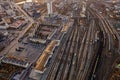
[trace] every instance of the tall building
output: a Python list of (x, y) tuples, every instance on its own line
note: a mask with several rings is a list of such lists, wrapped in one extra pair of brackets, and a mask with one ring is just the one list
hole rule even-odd
[(53, 14), (52, 3), (54, 2), (51, 0), (46, 0), (48, 12), (48, 14)]

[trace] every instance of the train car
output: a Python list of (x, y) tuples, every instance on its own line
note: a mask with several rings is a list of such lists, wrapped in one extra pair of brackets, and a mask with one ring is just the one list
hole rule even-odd
[(113, 47), (113, 41), (111, 36), (109, 35), (108, 41), (109, 39), (108, 44), (108, 51), (111, 52)]
[(103, 33), (103, 38), (104, 36), (103, 43), (103, 47), (107, 46), (106, 45), (106, 35), (107, 34)]
[(96, 43), (99, 39), (99, 32), (98, 30), (95, 34), (95, 41)]

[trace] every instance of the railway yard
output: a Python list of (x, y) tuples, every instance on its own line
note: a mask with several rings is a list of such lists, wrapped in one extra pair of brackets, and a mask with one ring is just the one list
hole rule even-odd
[[(108, 9), (111, 9), (111, 5), (118, 5), (119, 1), (114, 3), (106, 2), (108, 1), (82, 0), (74, 0), (76, 1), (68, 0), (46, 0), (46, 2), (37, 0), (14, 0), (4, 0), (0, 0), (0, 80), (120, 80), (120, 41), (119, 26), (115, 27), (113, 25), (118, 25), (119, 19), (119, 15), (112, 10), (109, 11)], [(115, 18), (111, 17), (114, 12)], [(112, 23), (114, 19), (117, 22)]]

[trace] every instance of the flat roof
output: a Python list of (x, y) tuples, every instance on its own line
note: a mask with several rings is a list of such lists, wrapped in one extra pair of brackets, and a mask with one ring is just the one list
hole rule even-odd
[(44, 72), (45, 68), (45, 66), (47, 62), (50, 57), (50, 54), (47, 52), (43, 52), (39, 59), (38, 58), (37, 65), (36, 64), (35, 69), (40, 71)]
[(50, 52), (52, 52), (56, 45), (57, 44), (59, 43), (56, 41), (51, 41), (51, 42), (47, 47), (45, 50), (45, 51)]
[(39, 58), (37, 62), (37, 65), (35, 67), (36, 70), (38, 70), (38, 72), (43, 73), (45, 71), (46, 67), (45, 65), (46, 65), (48, 61), (52, 54), (53, 50), (58, 43), (58, 41), (57, 40), (53, 40), (53, 42), (52, 40), (43, 52), (41, 56)]

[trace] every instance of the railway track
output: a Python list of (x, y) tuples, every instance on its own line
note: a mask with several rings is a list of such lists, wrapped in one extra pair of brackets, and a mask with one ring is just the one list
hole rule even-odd
[(86, 61), (85, 68), (83, 73), (82, 76), (81, 80), (88, 80), (89, 73), (91, 70), (92, 59), (93, 59), (96, 54), (94, 51), (94, 47), (93, 42), (95, 40), (95, 36), (94, 31), (96, 31), (95, 28), (97, 26), (94, 25), (95, 23), (94, 19), (93, 22), (92, 20), (90, 27), (91, 25), (91, 32), (89, 42), (90, 43), (86, 45), (88, 45), (88, 47), (87, 51), (88, 49), (87, 53), (86, 58), (87, 56)]
[[(100, 14), (95, 10), (90, 8), (89, 10), (90, 12), (93, 16), (98, 18), (99, 19), (99, 23), (101, 30), (103, 33), (104, 39), (103, 37), (104, 41), (103, 47), (105, 47), (105, 48), (104, 50), (101, 58), (105, 60), (101, 60), (100, 64), (101, 63), (102, 64), (100, 68), (102, 68), (99, 70), (103, 70), (104, 69), (103, 73), (102, 71), (99, 71), (100, 73), (97, 72), (97, 74), (96, 72), (97, 78), (101, 78), (98, 80), (104, 79), (108, 79), (108, 78), (111, 73), (110, 73), (113, 67), (110, 65), (114, 64), (114, 60), (116, 59), (114, 55), (117, 55), (119, 53), (120, 49), (120, 37), (116, 30), (113, 28), (109, 21)], [(106, 59), (104, 58), (105, 56), (106, 58)], [(94, 71), (95, 73), (95, 70)]]
[(66, 42), (58, 52), (58, 55), (56, 57), (56, 59), (55, 59), (53, 64), (47, 77), (47, 80), (73, 80), (74, 78), (74, 72), (76, 72), (76, 66), (77, 62), (76, 62), (78, 58), (77, 56), (79, 53), (80, 46), (79, 48), (79, 46), (81, 41), (80, 34), (80, 27), (79, 27), (76, 25), (74, 25), (74, 27), (67, 41)]
[(60, 69), (61, 67), (61, 70), (58, 69), (57, 71), (58, 75), (57, 73), (55, 79), (59, 79), (59, 80), (63, 77), (60, 76), (62, 76), (64, 72), (65, 71), (63, 70), (68, 71), (66, 70), (65, 69), (67, 63), (67, 61), (69, 57), (69, 51), (71, 47), (72, 42), (71, 42), (73, 39), (73, 37), (75, 33), (74, 31), (70, 38), (68, 45), (68, 48), (67, 46), (63, 56), (65, 57), (62, 57), (62, 60), (59, 66)]
[[(72, 79), (79, 80), (87, 80), (90, 72), (92, 68), (91, 69), (91, 65), (93, 65), (93, 62), (91, 61), (94, 61), (93, 58), (96, 59), (96, 57), (97, 53), (93, 53), (94, 49), (93, 41), (96, 45), (97, 47), (99, 43), (98, 44), (96, 40), (96, 43), (94, 42), (97, 38), (96, 35), (99, 35), (99, 31), (97, 32), (97, 30), (101, 29), (99, 30), (102, 31), (103, 31), (104, 36), (104, 40), (106, 44), (106, 37), (105, 39), (106, 35), (109, 40), (108, 40), (107, 44), (110, 50), (111, 48), (111, 42), (112, 44), (114, 39), (115, 40), (117, 39), (115, 34), (112, 28), (109, 28), (109, 23), (108, 25), (107, 21), (102, 20), (102, 18), (98, 15), (96, 14), (101, 21), (102, 25), (103, 25), (102, 27), (100, 26), (96, 28), (95, 27), (94, 23), (95, 25), (94, 19), (91, 23), (90, 21), (90, 27), (89, 25), (88, 31), (84, 32), (84, 36), (82, 40), (81, 41), (80, 34), (80, 28), (76, 25), (75, 24), (73, 29), (70, 35), (64, 44), (59, 47), (61, 47), (58, 51), (58, 53), (55, 59), (51, 68), (50, 67), (50, 71), (47, 76), (47, 80), (74, 80)], [(94, 34), (95, 32), (97, 33), (95, 34)], [(97, 64), (96, 62), (95, 64)], [(82, 46), (79, 46), (80, 45)], [(96, 67), (95, 68), (96, 70)], [(95, 70), (94, 71), (95, 73)]]
[(68, 72), (69, 77), (68, 80), (72, 80), (75, 79), (75, 74), (77, 70), (76, 67), (77, 69), (77, 61), (78, 57), (77, 57), (79, 54), (79, 45), (81, 44), (80, 35), (80, 27), (78, 27), (78, 32), (77, 36), (78, 36), (76, 40), (76, 44), (77, 43), (79, 44), (74, 45), (74, 53), (72, 59), (71, 65), (69, 69), (69, 74)]
[(59, 66), (63, 64), (61, 64), (63, 60), (64, 57), (65, 59), (65, 53), (64, 55), (65, 51), (66, 53), (67, 47), (71, 47), (68, 45), (72, 42), (70, 42), (74, 33), (74, 30), (73, 30), (70, 35), (66, 41), (67, 42), (63, 42), (66, 43), (60, 46), (61, 47), (58, 51), (57, 55), (54, 61), (49, 73), (47, 77), (47, 80), (54, 80), (58, 69), (60, 69)]
[[(119, 35), (114, 28), (111, 27), (111, 24), (109, 23), (110, 22), (101, 15), (97, 13), (97, 12), (91, 9), (89, 10), (94, 15), (98, 17), (99, 20), (101, 21), (102, 24), (102, 26), (100, 27), (102, 31), (103, 30), (103, 33), (104, 33), (104, 40), (106, 40), (106, 38), (108, 38), (108, 42), (107, 45), (108, 45), (108, 49), (111, 52), (113, 50), (113, 47), (116, 47), (117, 46), (118, 49), (120, 50), (120, 38), (119, 38), (120, 37)], [(107, 42), (107, 41), (104, 41), (104, 42)], [(119, 43), (119, 44), (116, 44), (116, 43)], [(93, 13), (93, 11), (95, 12)], [(112, 46), (114, 46), (112, 47)], [(106, 36), (106, 37), (105, 36)]]
[(80, 48), (84, 50), (81, 50), (80, 55), (81, 58), (79, 58), (80, 60), (78, 61), (82, 63), (79, 63), (79, 67), (77, 76), (76, 80), (85, 80), (85, 76), (88, 77), (86, 75), (88, 74), (86, 73), (88, 70), (88, 69), (90, 62), (88, 61), (89, 59), (88, 58), (92, 55), (88, 56), (89, 54), (88, 50), (91, 50), (89, 48), (91, 36), (92, 31), (91, 33), (93, 27), (92, 26), (91, 24), (88, 31), (88, 32), (86, 36), (86, 38), (82, 44), (80, 45), (83, 45), (83, 48)]
[[(63, 78), (61, 80), (68, 80), (69, 79), (69, 74), (71, 69), (73, 69), (71, 68), (72, 62), (73, 62), (73, 64), (75, 64), (75, 61), (73, 61), (73, 57), (75, 58), (77, 52), (78, 47), (77, 44), (80, 44), (78, 43), (79, 37), (78, 35), (79, 33), (78, 32), (79, 32), (79, 29), (78, 26), (76, 26), (77, 27), (73, 36), (73, 40), (72, 41), (71, 47), (69, 52), (69, 55), (67, 60), (67, 63), (65, 64), (65, 67), (63, 68), (63, 72), (61, 77)], [(66, 72), (65, 72), (66, 69)], [(77, 46), (77, 47), (76, 46)], [(75, 67), (75, 66), (74, 66)], [(63, 77), (62, 76), (63, 76)]]

